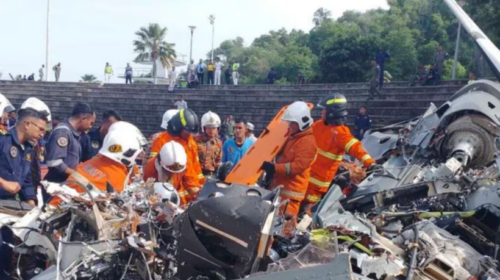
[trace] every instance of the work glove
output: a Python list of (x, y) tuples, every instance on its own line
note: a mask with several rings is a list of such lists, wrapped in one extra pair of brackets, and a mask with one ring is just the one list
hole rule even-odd
[(273, 163), (265, 161), (262, 165), (261, 169), (265, 171), (267, 175), (268, 176), (270, 177), (274, 175), (275, 171), (275, 165)]
[(368, 167), (367, 172), (370, 173), (383, 173), (385, 169), (384, 168), (382, 165), (377, 164), (373, 163), (375, 164), (372, 164)]

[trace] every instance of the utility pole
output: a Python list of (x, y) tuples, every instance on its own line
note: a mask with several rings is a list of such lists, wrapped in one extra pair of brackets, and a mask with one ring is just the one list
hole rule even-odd
[[(452, 79), (456, 79), (456, 74), (458, 61), (459, 47), (461, 32), (461, 24), (462, 23), (458, 22), (458, 26), (456, 42), (455, 49), (454, 59), (452, 71)], [(465, 6), (466, 2), (465, 0), (458, 0), (457, 2), (462, 8)]]
[(196, 27), (194, 26), (189, 26), (189, 27), (191, 31), (191, 36), (190, 51), (190, 57), (188, 66), (191, 63), (192, 59), (192, 55), (193, 39), (193, 34)]
[(49, 32), (50, 14), (50, 0), (47, 0), (47, 8), (46, 31), (46, 54), (45, 73), (45, 81), (48, 81), (49, 71)]
[(453, 66), (452, 71), (452, 78), (453, 80), (456, 79), (456, 74), (458, 59), (459, 50), (459, 46), (461, 31), (461, 24), (459, 21), (458, 26), (458, 28), (456, 42), (454, 58)]
[(210, 15), (209, 17), (210, 23), (212, 26), (212, 50), (211, 57), (212, 63), (214, 60), (214, 37), (215, 21), (215, 17), (214, 15)]

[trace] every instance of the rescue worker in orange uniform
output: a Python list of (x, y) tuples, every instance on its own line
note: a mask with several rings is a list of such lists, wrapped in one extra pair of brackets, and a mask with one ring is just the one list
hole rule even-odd
[[(161, 133), (153, 142), (151, 147), (149, 156), (150, 158), (156, 156), (160, 151), (163, 145), (171, 141), (177, 142), (183, 146), (187, 155), (187, 168), (190, 171), (185, 175), (190, 176), (194, 176), (196, 182), (200, 182), (196, 185), (203, 185), (205, 179), (202, 173), (199, 158), (197, 145), (192, 134), (197, 134), (199, 131), (199, 120), (196, 114), (191, 109), (182, 109), (172, 117), (168, 123), (167, 130)], [(188, 190), (193, 197), (199, 192), (199, 188), (193, 188)]]
[[(121, 193), (128, 183), (128, 179), (132, 173), (136, 163), (135, 161), (139, 154), (143, 152), (143, 149), (147, 143), (146, 139), (137, 127), (129, 123), (119, 121), (110, 126), (108, 133), (104, 139), (103, 144), (98, 154), (91, 159), (78, 165), (74, 173), (69, 176), (67, 185), (82, 193), (85, 192), (80, 185), (72, 182), (78, 182), (84, 185), (92, 184), (93, 186), (102, 191), (112, 190)], [(62, 200), (56, 196), (48, 203), (53, 206), (57, 206)]]
[(317, 151), (317, 158), (311, 168), (311, 175), (309, 179), (309, 184), (306, 197), (303, 204), (304, 209), (310, 209), (311, 206), (320, 201), (327, 192), (332, 181), (343, 158), (345, 153), (347, 153), (354, 157), (367, 168), (375, 167), (375, 162), (367, 152), (363, 148), (361, 142), (352, 135), (348, 126), (346, 126), (347, 106), (347, 101), (344, 95), (340, 94), (330, 94), (320, 101), (318, 106), (323, 108), (322, 115), (322, 119), (315, 122), (312, 127), (318, 148)]
[(144, 181), (153, 178), (156, 182), (169, 183), (177, 190), (180, 198), (181, 206), (185, 205), (190, 202), (195, 198), (190, 196), (189, 189), (199, 188), (198, 182), (195, 178), (194, 174), (188, 174), (195, 171), (191, 169), (187, 169), (187, 155), (182, 145), (174, 141), (167, 142), (169, 143), (164, 144), (159, 154), (148, 160), (144, 170)]
[[(174, 109), (170, 109), (165, 112), (162, 118), (162, 122), (160, 127), (162, 128), (162, 131), (152, 134), (148, 139), (150, 143), (153, 143), (163, 131), (167, 130), (168, 124), (168, 123), (173, 116), (179, 112), (179, 110)], [(150, 154), (150, 150), (146, 150), (146, 160), (144, 160), (143, 165), (144, 167), (147, 162), (147, 158), (148, 159)]]
[(281, 119), (288, 122), (289, 137), (285, 145), (280, 153), (276, 158), (275, 163), (263, 162), (262, 169), (266, 172), (266, 176), (271, 175), (273, 179), (270, 186), (271, 190), (279, 186), (283, 186), (280, 195), (283, 199), (289, 199), (289, 203), (285, 214), (295, 217), (299, 214), (299, 210), (301, 203), (305, 197), (310, 174), (310, 165), (315, 161), (317, 147), (312, 128), (313, 120), (308, 106), (305, 102), (297, 101), (290, 105), (285, 112)]
[(221, 121), (219, 116), (213, 112), (209, 111), (202, 116), (201, 123), (203, 133), (195, 138), (197, 143), (198, 149), (199, 160), (202, 168), (203, 175), (208, 176), (212, 176), (217, 168), (220, 164), (222, 160), (222, 141), (218, 137), (218, 131), (221, 125)]

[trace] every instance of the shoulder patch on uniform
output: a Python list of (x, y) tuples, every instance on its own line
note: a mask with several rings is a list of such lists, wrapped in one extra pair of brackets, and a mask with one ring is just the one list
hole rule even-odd
[(100, 147), (99, 142), (97, 141), (92, 141), (91, 144), (92, 148), (97, 149)]
[(57, 144), (61, 147), (66, 147), (68, 144), (68, 139), (65, 137), (59, 137), (57, 140)]
[(121, 145), (115, 144), (113, 145), (112, 145), (108, 148), (109, 152), (114, 153), (124, 152), (123, 151), (123, 149)]
[(31, 155), (32, 154), (28, 153), (26, 155), (26, 161), (31, 162), (31, 158), (32, 160), (31, 156)]
[(13, 146), (11, 146), (10, 150), (10, 154), (12, 158), (16, 158), (18, 154), (18, 150), (17, 147)]

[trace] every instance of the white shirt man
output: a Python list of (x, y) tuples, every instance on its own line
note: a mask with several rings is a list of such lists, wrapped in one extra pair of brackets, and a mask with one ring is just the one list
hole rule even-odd
[(216, 85), (220, 85), (221, 83), (221, 79), (222, 67), (225, 65), (221, 62), (219, 61), (215, 63), (215, 79), (214, 84)]
[(185, 100), (181, 99), (182, 100), (178, 100), (173, 104), (176, 105), (178, 110), (185, 109), (189, 108), (188, 107), (187, 102)]

